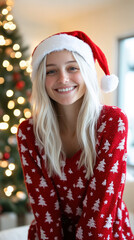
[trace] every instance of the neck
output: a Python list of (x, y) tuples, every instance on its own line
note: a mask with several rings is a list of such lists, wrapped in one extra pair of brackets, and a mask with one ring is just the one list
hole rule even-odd
[(58, 118), (60, 128), (60, 132), (64, 133), (66, 133), (64, 134), (69, 133), (73, 135), (76, 133), (76, 125), (79, 112), (83, 99), (78, 100), (80, 101), (75, 102), (75, 103), (68, 106), (62, 105), (57, 104), (56, 106), (56, 110)]

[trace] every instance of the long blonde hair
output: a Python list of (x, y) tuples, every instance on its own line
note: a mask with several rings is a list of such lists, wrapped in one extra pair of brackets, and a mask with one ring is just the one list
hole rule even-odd
[[(45, 87), (46, 67), (46, 58), (45, 56), (40, 65), (36, 76), (34, 76), (31, 101), (34, 131), (35, 136), (40, 145), (44, 150), (46, 157), (45, 163), (48, 170), (50, 176), (55, 173), (62, 177), (61, 160), (66, 157), (64, 153), (60, 136), (59, 125), (53, 103), (47, 94)], [(77, 53), (72, 52), (72, 53), (78, 64), (82, 75), (86, 85), (86, 92), (84, 96), (80, 111), (78, 115), (77, 124), (77, 136), (80, 147), (82, 151), (79, 163), (79, 167), (84, 165), (86, 169), (86, 178), (90, 178), (93, 174), (93, 169), (95, 164), (96, 158), (96, 126), (98, 118), (100, 114), (100, 110), (99, 91), (98, 83), (96, 74), (92, 70), (82, 57)]]

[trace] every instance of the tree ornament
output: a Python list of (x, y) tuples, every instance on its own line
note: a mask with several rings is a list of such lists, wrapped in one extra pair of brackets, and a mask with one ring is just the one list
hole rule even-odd
[(7, 160), (10, 158), (10, 154), (7, 152), (5, 152), (3, 156), (4, 159)]
[(13, 75), (13, 80), (16, 81), (20, 81), (21, 77), (20, 73), (18, 72), (14, 72)]
[(16, 87), (17, 90), (21, 90), (25, 87), (25, 83), (22, 79), (21, 81), (17, 82)]

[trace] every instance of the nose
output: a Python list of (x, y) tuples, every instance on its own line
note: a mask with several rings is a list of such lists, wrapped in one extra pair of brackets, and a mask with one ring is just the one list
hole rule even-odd
[(67, 83), (69, 81), (69, 77), (66, 71), (65, 70), (61, 70), (60, 72), (59, 70), (59, 74), (58, 81), (62, 83)]

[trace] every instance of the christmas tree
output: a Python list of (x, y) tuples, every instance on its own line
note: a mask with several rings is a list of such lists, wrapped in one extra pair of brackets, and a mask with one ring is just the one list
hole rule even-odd
[[(13, 211), (19, 213), (25, 213), (28, 209), (28, 200), (23, 177), (17, 146), (16, 134), (18, 125), (25, 119), (30, 117), (31, 115), (29, 102), (28, 101), (30, 96), (31, 88), (30, 76), (29, 75), (30, 71), (28, 57), (26, 54), (28, 47), (23, 47), (23, 40), (18, 31), (15, 22), (13, 18), (12, 11), (13, 4), (12, 0), (1, 0), (0, 3), (0, 212)], [(26, 159), (22, 160), (26, 163)]]

